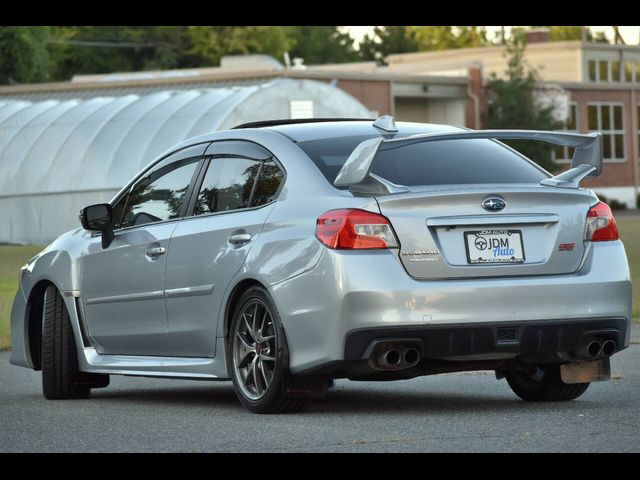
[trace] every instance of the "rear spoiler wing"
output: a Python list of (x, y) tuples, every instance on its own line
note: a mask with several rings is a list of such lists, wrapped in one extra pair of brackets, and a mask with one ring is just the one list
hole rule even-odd
[(510, 139), (543, 141), (562, 146), (575, 147), (571, 168), (563, 173), (541, 181), (542, 185), (565, 188), (578, 188), (581, 181), (588, 176), (599, 176), (602, 170), (603, 156), (602, 134), (598, 132), (583, 134), (527, 130), (483, 130), (479, 131), (466, 131), (423, 134), (391, 139), (377, 138), (367, 140), (358, 145), (350, 155), (338, 174), (334, 182), (334, 186), (348, 186), (353, 193), (372, 194), (385, 194), (407, 192), (409, 188), (401, 185), (397, 185), (371, 173), (372, 164), (378, 151), (382, 145), (450, 140), (477, 139), (491, 139), (506, 140)]

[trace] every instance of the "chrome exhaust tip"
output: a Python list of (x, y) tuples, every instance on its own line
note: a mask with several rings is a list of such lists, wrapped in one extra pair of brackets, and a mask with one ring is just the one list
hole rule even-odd
[(420, 353), (417, 348), (409, 347), (404, 350), (403, 355), (403, 359), (405, 363), (409, 367), (415, 366), (419, 362), (420, 358)]
[(614, 354), (617, 348), (617, 345), (615, 341), (611, 340), (606, 340), (602, 345), (601, 349), (603, 356), (604, 354), (607, 358)]
[(576, 351), (576, 356), (584, 359), (593, 360), (599, 357), (602, 353), (602, 343), (597, 340), (591, 340), (582, 344)]
[(416, 342), (408, 341), (399, 341), (379, 341), (374, 344), (368, 355), (368, 362), (371, 367), (377, 370), (401, 370), (413, 367), (419, 363), (422, 355), (419, 347)]

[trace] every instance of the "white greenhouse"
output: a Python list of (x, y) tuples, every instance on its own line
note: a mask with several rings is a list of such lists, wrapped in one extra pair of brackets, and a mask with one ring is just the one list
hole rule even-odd
[(348, 117), (371, 118), (372, 113), (347, 93), (327, 83), (311, 80), (277, 78), (269, 81), (236, 82), (202, 85), (151, 87), (32, 93), (0, 97), (0, 210), (4, 219), (0, 224), (0, 243), (19, 243), (42, 244), (49, 242), (65, 231), (78, 227), (78, 212), (84, 205), (109, 201), (130, 178), (163, 151), (184, 139), (215, 130), (227, 129), (243, 123), (271, 119), (318, 117)]

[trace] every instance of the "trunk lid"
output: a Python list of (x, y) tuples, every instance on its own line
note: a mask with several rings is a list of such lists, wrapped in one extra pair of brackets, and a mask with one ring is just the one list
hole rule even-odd
[[(584, 190), (564, 189), (534, 185), (509, 186), (501, 185), (485, 186), (454, 185), (433, 187), (407, 193), (376, 197), (382, 214), (389, 219), (400, 243), (399, 256), (408, 274), (418, 279), (468, 278), (566, 274), (574, 272), (579, 268), (585, 251), (584, 234), (586, 217), (591, 201), (590, 193)], [(502, 209), (494, 211), (483, 209), (483, 202), (495, 199), (490, 208), (501, 199), (506, 205)]]

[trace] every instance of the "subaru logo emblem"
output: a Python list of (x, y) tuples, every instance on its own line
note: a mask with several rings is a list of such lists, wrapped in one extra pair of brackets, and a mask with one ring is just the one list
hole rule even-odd
[(493, 212), (503, 210), (506, 206), (506, 202), (502, 198), (496, 197), (491, 197), (486, 199), (482, 202), (482, 206), (485, 210)]

